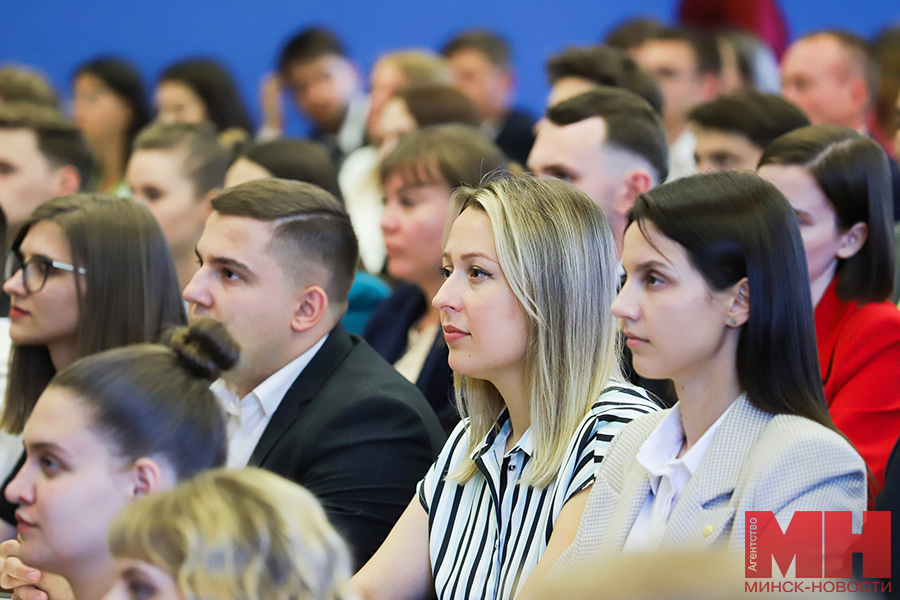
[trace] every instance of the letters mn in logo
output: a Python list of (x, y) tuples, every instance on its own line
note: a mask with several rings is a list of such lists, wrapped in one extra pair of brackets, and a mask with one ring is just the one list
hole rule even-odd
[(863, 554), (863, 578), (890, 578), (891, 551), (890, 546), (891, 512), (864, 511), (862, 532), (857, 534), (852, 532), (852, 513), (848, 511), (796, 511), (786, 530), (782, 530), (771, 511), (748, 511), (745, 515), (745, 577), (750, 578), (772, 578), (772, 557), (784, 576), (792, 561), (796, 557), (795, 575), (799, 578), (823, 578), (830, 578), (852, 578), (852, 553)]

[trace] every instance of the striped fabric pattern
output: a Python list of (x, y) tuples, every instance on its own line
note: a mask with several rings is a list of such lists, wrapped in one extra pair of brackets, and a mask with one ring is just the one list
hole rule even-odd
[(643, 389), (619, 382), (610, 382), (582, 422), (569, 444), (569, 450), (555, 481), (543, 489), (519, 483), (519, 478), (530, 460), (533, 448), (529, 429), (509, 452), (504, 451), (511, 427), (507, 411), (501, 414), (495, 426), (472, 456), (480, 472), (462, 486), (445, 478), (468, 457), (468, 420), (462, 421), (455, 429), (438, 458), (419, 485), (418, 496), (429, 517), (429, 550), (437, 597), (441, 599), (512, 599), (527, 579), (545, 550), (562, 507), (570, 497), (593, 483), (596, 470), (603, 459), (610, 441), (630, 420), (660, 409)]

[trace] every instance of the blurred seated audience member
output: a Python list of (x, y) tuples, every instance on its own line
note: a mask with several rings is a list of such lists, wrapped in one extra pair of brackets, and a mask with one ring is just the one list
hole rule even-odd
[(382, 194), (377, 185), (378, 175), (379, 148), (385, 140), (381, 129), (383, 109), (392, 96), (401, 90), (421, 86), (450, 85), (452, 77), (446, 59), (431, 51), (413, 49), (387, 53), (379, 57), (372, 69), (371, 76), (371, 105), (366, 124), (368, 144), (354, 151), (344, 162), (339, 171), (339, 180), (347, 210), (350, 216), (360, 244), (360, 253), (366, 269), (373, 273), (381, 272), (384, 262), (384, 244), (378, 224), (382, 206)]
[(267, 76), (261, 85), (263, 126), (259, 133), (260, 141), (267, 141), (284, 134), (284, 113), (281, 101), (282, 91), (290, 94), (296, 107), (312, 124), (311, 137), (327, 146), (335, 164), (339, 165), (348, 154), (365, 143), (368, 103), (363, 90), (363, 83), (358, 67), (350, 60), (342, 43), (332, 31), (318, 27), (312, 27), (297, 32), (283, 46), (278, 57), (277, 72)]
[(875, 492), (883, 482), (885, 467), (890, 453), (900, 433), (900, 311), (889, 299), (893, 290), (894, 261), (889, 160), (884, 150), (873, 140), (850, 129), (834, 125), (818, 125), (798, 129), (771, 142), (761, 158), (758, 174), (773, 183), (787, 198), (796, 212), (805, 244), (815, 318), (821, 378), (832, 419), (862, 455), (875, 478)]
[[(283, 138), (251, 146), (229, 169), (225, 178), (225, 187), (229, 188), (250, 181), (272, 177), (310, 183), (327, 191), (340, 201), (341, 195), (338, 184), (337, 171), (325, 146), (321, 143), (309, 140)], [(373, 311), (390, 294), (390, 288), (376, 276), (358, 268), (348, 295), (348, 308), (340, 323), (348, 333), (361, 335)]]
[(382, 112), (381, 127), (383, 138), (379, 151), (382, 157), (391, 151), (402, 137), (415, 130), (431, 126), (454, 123), (478, 128), (481, 121), (474, 105), (466, 95), (457, 88), (449, 85), (432, 85), (415, 87), (398, 92), (386, 104)]
[(116, 579), (116, 563), (106, 543), (111, 522), (121, 509), (132, 502), (225, 462), (227, 449), (226, 416), (208, 385), (237, 361), (239, 349), (220, 324), (209, 319), (176, 330), (169, 345), (145, 344), (109, 350), (78, 360), (56, 374), (38, 400), (25, 426), (26, 461), (5, 492), (9, 501), (17, 503), (18, 539), (5, 542), (0, 549), (0, 585), (23, 595), (26, 588), (33, 593), (43, 592), (49, 600), (102, 598)]
[[(158, 341), (168, 328), (186, 322), (171, 256), (159, 226), (145, 207), (104, 194), (78, 194), (50, 200), (38, 207), (18, 229), (6, 261), (6, 281), (2, 289), (11, 299), (9, 336), (13, 344), (0, 428), (10, 435), (20, 436), (36, 401), (54, 374), (78, 358), (123, 345)], [(6, 528), (15, 525), (14, 506), (0, 497), (0, 540), (9, 537)], [(0, 472), (0, 479), (7, 481), (8, 470)], [(21, 444), (15, 457), (21, 456)]]
[(54, 109), (27, 104), (4, 104), (0, 105), (0, 176), (0, 205), (7, 220), (7, 241), (37, 207), (52, 198), (93, 189), (95, 163), (89, 148), (78, 128)]
[(623, 429), (599, 469), (573, 543), (553, 568), (557, 576), (601, 555), (724, 548), (741, 553), (745, 552), (745, 511), (772, 511), (780, 523), (788, 523), (795, 511), (854, 510), (853, 521), (858, 528), (867, 505), (866, 464), (830, 420), (817, 367), (812, 302), (804, 282), (807, 278), (803, 245), (792, 208), (776, 188), (752, 173), (724, 172), (688, 177), (657, 187), (637, 199), (626, 234), (623, 261), (628, 278), (612, 306), (612, 315), (621, 320), (637, 371), (648, 377), (673, 378), (681, 401), (672, 409), (636, 419)]
[(443, 274), (446, 279), (431, 304), (438, 308), (454, 375), (456, 401), (464, 415), (383, 546), (351, 581), (364, 599), (457, 598), (512, 599), (527, 592), (547, 571), (571, 540), (598, 466), (604, 459), (610, 440), (627, 422), (658, 409), (645, 391), (622, 382), (619, 376), (615, 323), (609, 311), (617, 283), (614, 243), (602, 211), (587, 196), (563, 181), (507, 176), (477, 188), (459, 187), (453, 194), (444, 235)]
[(136, 134), (150, 122), (150, 112), (140, 75), (132, 65), (122, 59), (111, 57), (94, 59), (78, 67), (72, 79), (73, 95), (72, 107), (74, 119), (91, 148), (99, 168), (98, 179), (94, 187), (99, 191), (122, 197), (128, 196), (129, 192), (124, 180), (126, 168)]
[(43, 74), (28, 67), (11, 64), (7, 64), (0, 67), (0, 103), (23, 103), (36, 105), (58, 110), (61, 110), (59, 95)]
[[(785, 55), (781, 66), (784, 97), (798, 106), (806, 113), (812, 124), (828, 124), (841, 125), (871, 136), (868, 120), (876, 99), (880, 76), (878, 66), (867, 41), (855, 34), (841, 30), (827, 30), (804, 36), (792, 44)], [(893, 220), (900, 220), (900, 170), (895, 162), (890, 161), (893, 202)]]
[(663, 99), (661, 90), (654, 76), (645, 71), (625, 51), (608, 46), (571, 47), (548, 58), (546, 68), (551, 88), (546, 106), (551, 106), (586, 91), (602, 86), (617, 87), (630, 91), (647, 100), (660, 116), (663, 111)]
[(513, 105), (516, 88), (516, 75), (512, 65), (511, 49), (508, 41), (495, 32), (485, 29), (473, 29), (460, 32), (444, 44), (441, 51), (449, 62), (455, 84), (472, 102), (480, 115), (482, 131), (500, 147), (509, 158), (524, 165), (534, 141), (534, 117), (526, 111)]
[[(893, 512), (895, 508), (900, 515), (900, 439), (894, 446), (886, 465), (883, 488), (875, 499), (874, 510), (879, 511), (889, 511)], [(900, 524), (894, 519), (892, 513), (891, 532), (891, 548), (900, 547)], [(891, 574), (900, 572), (900, 553), (893, 552), (891, 556)], [(897, 592), (894, 590), (885, 597), (893, 599), (897, 598)]]
[(724, 31), (717, 34), (722, 62), (722, 93), (731, 93), (739, 90), (748, 89), (771, 94), (779, 94), (781, 90), (781, 79), (778, 61), (772, 49), (751, 33), (740, 31)]
[(157, 111), (157, 120), (166, 123), (180, 122), (193, 124), (208, 121), (213, 124), (220, 137), (220, 142), (230, 150), (237, 144), (245, 143), (253, 133), (254, 129), (237, 86), (227, 68), (218, 61), (200, 58), (179, 62), (164, 69), (159, 78), (154, 95), (154, 100)]
[(892, 144), (896, 134), (900, 129), (900, 115), (897, 111), (896, 106), (897, 98), (900, 93), (900, 25), (894, 25), (883, 28), (875, 37), (871, 44), (873, 55), (880, 72), (880, 78), (877, 95), (874, 102), (873, 134), (892, 156), (896, 161), (900, 156), (896, 152), (896, 144)]
[(135, 200), (147, 206), (159, 224), (167, 240), (175, 264), (180, 290), (184, 289), (198, 267), (195, 250), (206, 220), (211, 212), (210, 199), (223, 186), (229, 160), (228, 152), (219, 144), (212, 123), (204, 121), (197, 123), (153, 123), (138, 134), (126, 174), (126, 181)]
[(688, 113), (694, 106), (709, 102), (720, 94), (721, 57), (716, 39), (711, 34), (685, 29), (669, 29), (647, 40), (633, 52), (634, 59), (647, 71), (656, 76), (663, 95), (664, 104), (662, 118), (670, 147), (669, 158), (669, 181), (695, 172), (694, 155), (695, 139), (688, 126)]
[(420, 389), (449, 433), (456, 426), (459, 416), (452, 402), (452, 373), (448, 364), (448, 348), (441, 330), (440, 311), (430, 303), (445, 280), (441, 271), (443, 251), (441, 241), (452, 191), (460, 185), (477, 186), (488, 175), (508, 172), (508, 159), (502, 151), (474, 128), (457, 125), (447, 125), (419, 130), (406, 136), (381, 162), (381, 180), (385, 198), (381, 225), (387, 248), (386, 273), (401, 282), (388, 299), (372, 316), (364, 336), (374, 349)]
[(216, 470), (203, 473), (171, 490), (157, 493), (130, 504), (114, 521), (109, 534), (110, 549), (117, 562), (116, 582), (105, 600), (133, 600), (135, 590), (142, 590), (147, 598), (170, 599), (180, 598), (237, 599), (356, 600), (350, 589), (351, 561), (347, 546), (329, 522), (319, 502), (307, 490), (272, 473), (258, 469), (247, 468), (240, 470)]
[(358, 260), (356, 241), (350, 221), (339, 201), (323, 189), (308, 183), (278, 179), (261, 179), (223, 190), (212, 199), (212, 211), (197, 247), (200, 268), (183, 293), (191, 306), (191, 317), (210, 316), (221, 321), (242, 346), (241, 359), (213, 388), (232, 417), (228, 467), (255, 466), (270, 470), (308, 488), (319, 499), (336, 528), (347, 538), (358, 565), (368, 559), (388, 534), (445, 439), (438, 420), (420, 392), (361, 339), (346, 332), (340, 324)]
[(648, 40), (666, 30), (666, 26), (655, 18), (647, 17), (628, 18), (614, 26), (604, 37), (603, 44), (626, 51), (630, 54)]
[(757, 36), (780, 57), (784, 54), (790, 37), (787, 21), (779, 5), (779, 0), (681, 0), (678, 9), (678, 19), (683, 26), (709, 30), (729, 30), (744, 31)]
[(698, 172), (703, 173), (727, 170), (755, 171), (764, 148), (772, 141), (779, 136), (809, 124), (809, 120), (799, 108), (779, 96), (748, 90), (744, 90), (721, 96), (709, 103), (697, 106), (689, 112), (690, 126), (696, 138), (695, 160)]

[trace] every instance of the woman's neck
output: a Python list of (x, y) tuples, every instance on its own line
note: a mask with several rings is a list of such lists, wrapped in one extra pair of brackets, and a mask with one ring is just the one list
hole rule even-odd
[[(723, 414), (742, 391), (735, 366), (736, 352), (727, 352), (723, 351), (700, 372), (674, 381), (679, 400), (679, 407), (685, 438), (683, 453), (690, 449), (718, 418)], [(737, 337), (734, 336), (735, 351)]]
[(836, 271), (838, 262), (836, 258), (834, 263), (827, 268), (821, 275), (810, 283), (813, 308), (817, 307), (822, 298), (836, 275)]
[(505, 450), (509, 451), (521, 438), (524, 432), (528, 430), (531, 424), (530, 417), (531, 417), (527, 394), (523, 379), (520, 374), (518, 375), (492, 381), (500, 394), (509, 413), (511, 428), (507, 441)]
[(95, 143), (92, 148), (98, 160), (100, 176), (97, 188), (102, 192), (112, 192), (121, 181), (124, 176), (125, 168), (125, 153), (126, 139), (122, 136), (117, 138)]
[(46, 345), (56, 373), (73, 363), (77, 358), (77, 339), (69, 338)]

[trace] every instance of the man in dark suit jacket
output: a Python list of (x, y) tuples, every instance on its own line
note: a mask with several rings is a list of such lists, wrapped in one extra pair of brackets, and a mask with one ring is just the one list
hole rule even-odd
[(272, 179), (246, 183), (224, 191), (212, 201), (212, 211), (196, 249), (201, 266), (183, 293), (191, 308), (191, 317), (209, 315), (223, 322), (242, 347), (240, 362), (215, 386), (229, 415), (229, 467), (257, 466), (279, 474), (306, 487), (321, 501), (329, 518), (349, 542), (359, 567), (375, 552), (415, 493), (415, 486), (439, 452), (444, 439), (441, 426), (422, 394), (358, 337), (349, 334), (340, 326), (357, 260), (357, 242), (346, 212), (330, 193), (307, 183)]

